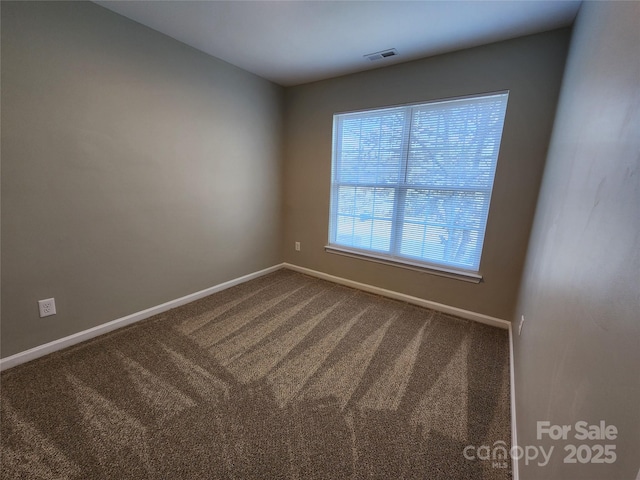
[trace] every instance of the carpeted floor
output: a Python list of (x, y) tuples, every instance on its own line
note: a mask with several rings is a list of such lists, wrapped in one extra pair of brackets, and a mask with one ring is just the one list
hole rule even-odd
[(510, 445), (508, 342), (506, 331), (422, 309), (285, 270), (281, 270), (93, 340), (1, 373), (1, 440), (0, 479), (312, 479), (511, 479), (510, 463), (465, 460), (464, 446)]

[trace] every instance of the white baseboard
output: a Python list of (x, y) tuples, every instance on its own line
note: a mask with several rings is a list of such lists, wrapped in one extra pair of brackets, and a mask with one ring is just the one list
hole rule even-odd
[[(513, 338), (513, 329), (510, 323), (509, 330), (509, 352), (510, 374), (510, 392), (511, 424), (511, 438), (512, 452), (514, 447), (518, 446), (517, 435), (516, 410), (515, 389), (515, 374)], [(512, 467), (512, 480), (519, 480), (519, 471), (518, 456), (511, 455)]]
[(0, 360), (0, 371), (4, 370), (82, 342), (117, 329), (202, 298), (283, 268), (284, 264), (280, 264), (237, 278), (220, 284), (182, 297), (132, 314), (97, 326), (7, 357)]
[(283, 263), (282, 267), (336, 283), (383, 296), (413, 304), (441, 312), (453, 315), (503, 329), (510, 329), (511, 322), (486, 315), (439, 303), (419, 298), (393, 291), (335, 276), (321, 272), (287, 263)]
[(90, 339), (166, 311), (275, 271), (284, 268), (372, 293), (450, 314), (489, 325), (506, 329), (510, 329), (510, 322), (493, 317), (426, 300), (362, 283), (349, 280), (291, 264), (283, 263), (223, 283), (191, 294), (106, 323), (33, 348), (2, 359), (0, 359), (0, 371), (4, 370)]

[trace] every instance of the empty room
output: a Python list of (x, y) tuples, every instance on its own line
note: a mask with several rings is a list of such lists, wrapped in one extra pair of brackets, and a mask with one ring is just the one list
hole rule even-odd
[(640, 480), (640, 2), (547, 0), (463, 1), (1, 1), (0, 59), (0, 241), (0, 479), (405, 479)]

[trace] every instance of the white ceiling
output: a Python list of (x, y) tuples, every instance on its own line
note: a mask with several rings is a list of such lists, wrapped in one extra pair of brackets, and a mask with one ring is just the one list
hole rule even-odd
[[(442, 1), (237, 1), (96, 1), (96, 3), (205, 52), (281, 85), (289, 86), (379, 67), (570, 25), (573, 21), (581, 2), (564, 0)], [(372, 62), (363, 55), (392, 48), (398, 49), (398, 56)]]

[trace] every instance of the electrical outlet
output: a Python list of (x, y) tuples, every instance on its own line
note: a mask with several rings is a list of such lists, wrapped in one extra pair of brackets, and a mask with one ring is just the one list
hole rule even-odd
[(40, 315), (41, 319), (43, 317), (54, 315), (58, 312), (56, 312), (55, 300), (53, 297), (48, 299), (38, 301)]
[(525, 319), (524, 315), (522, 315), (521, 318), (519, 325), (518, 332), (519, 337), (521, 334), (521, 333)]
[(295, 242), (295, 249), (296, 251), (300, 251), (301, 250), (301, 246), (300, 242)]

